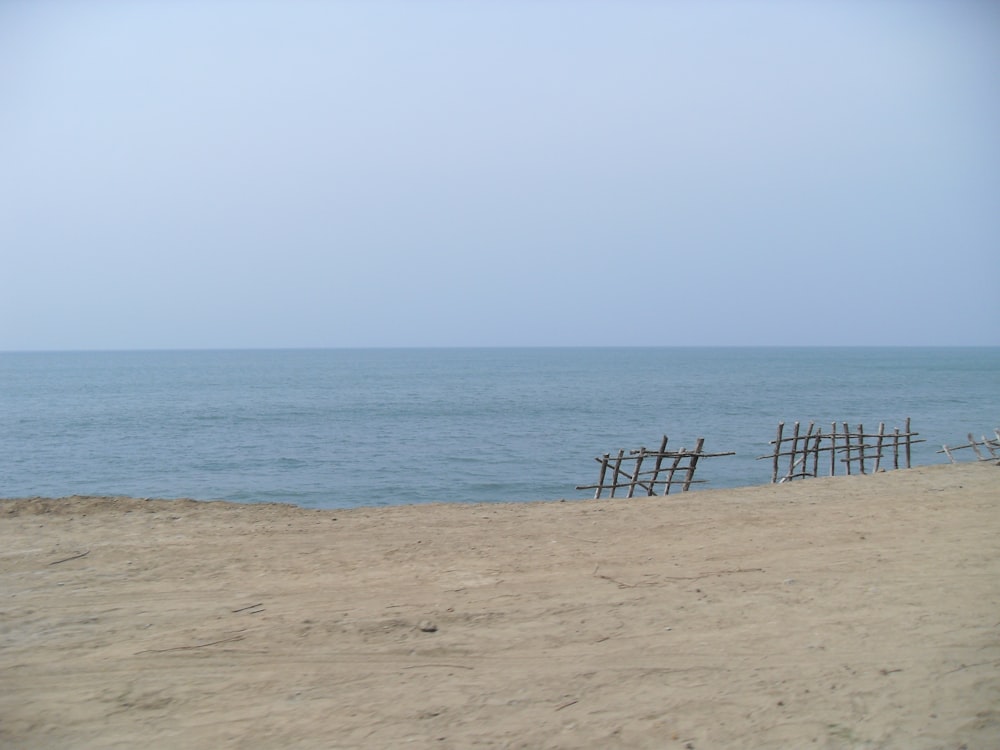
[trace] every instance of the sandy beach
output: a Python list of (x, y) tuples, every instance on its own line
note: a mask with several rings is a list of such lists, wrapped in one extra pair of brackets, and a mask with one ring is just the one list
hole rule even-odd
[(194, 501), (109, 498), (0, 500), (0, 748), (928, 748), (1000, 748), (1000, 467), (970, 463), (653, 498), (511, 504), (429, 505), (338, 511)]

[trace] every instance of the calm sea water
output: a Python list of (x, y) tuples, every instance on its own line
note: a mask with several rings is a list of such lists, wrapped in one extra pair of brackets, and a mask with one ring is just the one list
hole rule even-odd
[(754, 459), (769, 452), (778, 422), (859, 423), (902, 427), (906, 417), (927, 442), (915, 446), (913, 464), (942, 463), (941, 443), (962, 444), (968, 432), (989, 433), (1000, 424), (1000, 348), (533, 348), (529, 349), (417, 349), (51, 353), (0, 353), (0, 496), (98, 494), (285, 502), (325, 508), (449, 501), (505, 501), (590, 497), (592, 492), (573, 489), (597, 480), (595, 456), (621, 448), (656, 447), (665, 433), (672, 448), (692, 447), (697, 436), (705, 436), (707, 452), (735, 451), (737, 455), (704, 460), (696, 475), (710, 488), (768, 483), (771, 463)]

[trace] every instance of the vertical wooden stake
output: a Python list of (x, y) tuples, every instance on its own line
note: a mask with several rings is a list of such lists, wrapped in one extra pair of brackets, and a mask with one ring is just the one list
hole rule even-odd
[(595, 494), (595, 499), (600, 499), (607, 470), (610, 454), (606, 453), (602, 456), (600, 473), (597, 488)]
[(976, 443), (972, 433), (967, 434), (971, 447), (979, 460), (985, 460), (985, 458), (978, 448), (978, 444)]
[(837, 446), (836, 448), (837, 436), (837, 426), (835, 421), (831, 425), (831, 439), (830, 462), (830, 476), (835, 476), (836, 460), (836, 454)]
[(694, 455), (691, 456), (684, 485), (682, 491), (688, 491), (694, 476), (696, 466), (701, 453), (704, 441), (704, 438), (699, 437), (696, 444)]
[(661, 469), (662, 462), (668, 441), (668, 437), (663, 435), (658, 453), (656, 459), (652, 476), (649, 486), (649, 496), (655, 496), (655, 488)]
[(872, 473), (878, 473), (880, 467), (884, 435), (884, 422), (880, 422), (877, 437), (876, 450), (875, 465)]
[(778, 426), (776, 438), (774, 444), (775, 444), (773, 460), (772, 479), (772, 484), (777, 482), (778, 467), (784, 422), (780, 422)]
[(846, 472), (849, 476), (852, 472), (851, 461), (852, 456), (851, 435), (848, 423), (844, 421), (843, 425), (844, 429), (844, 434), (846, 445), (846, 459), (845, 463), (846, 467)]
[(905, 450), (906, 460), (906, 468), (911, 468), (911, 424), (910, 417), (907, 417), (905, 422), (906, 444)]
[(860, 472), (862, 475), (866, 474), (865, 459), (865, 445), (864, 441), (865, 439), (863, 425), (859, 423), (858, 428), (858, 434), (860, 457)]
[(796, 462), (796, 455), (798, 451), (800, 423), (797, 420), (794, 424), (792, 444), (789, 461), (789, 469), (786, 476), (790, 481), (794, 473)]
[(812, 451), (813, 457), (813, 464), (812, 475), (814, 478), (818, 476), (818, 464), (820, 453), (820, 448), (822, 436), (821, 430), (817, 429), (814, 438)]
[(982, 438), (983, 442), (983, 446), (987, 449), (993, 458), (997, 458), (999, 457), (993, 444), (983, 434)]
[[(803, 476), (808, 475), (809, 471), (808, 465), (810, 456), (813, 432), (815, 425), (815, 423), (811, 421), (808, 428), (806, 436), (803, 443), (803, 451), (802, 472)], [(815, 471), (812, 475), (815, 476)]]
[(664, 496), (668, 495), (673, 482), (674, 473), (678, 470), (678, 467), (683, 455), (687, 450), (682, 446), (680, 450), (675, 457), (669, 470), (669, 473), (664, 492)]
[(620, 474), (620, 469), (624, 454), (624, 449), (620, 449), (617, 456), (613, 469), (613, 476), (612, 480), (611, 493), (610, 497), (614, 498)]
[(646, 450), (644, 446), (639, 449), (636, 459), (633, 476), (630, 482), (627, 497), (630, 498), (634, 497), (635, 488), (639, 481), (641, 464), (646, 454)]

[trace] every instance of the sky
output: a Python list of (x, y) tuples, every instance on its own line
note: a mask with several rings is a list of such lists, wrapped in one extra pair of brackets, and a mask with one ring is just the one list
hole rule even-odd
[(760, 0), (585, 0), (101, 1), (5, 0), (0, 12), (0, 351), (207, 348), (509, 346), (999, 345), (1000, 335), (1000, 3), (968, 0)]

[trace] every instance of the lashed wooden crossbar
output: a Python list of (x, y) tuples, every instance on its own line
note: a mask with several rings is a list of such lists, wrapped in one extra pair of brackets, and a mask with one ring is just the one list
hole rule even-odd
[[(614, 497), (617, 489), (628, 488), (627, 497), (634, 497), (637, 487), (648, 496), (656, 496), (658, 485), (663, 485), (662, 495), (667, 496), (674, 484), (681, 483), (681, 491), (688, 491), (691, 485), (706, 480), (695, 480), (694, 476), (699, 460), (703, 458), (734, 455), (733, 452), (709, 453), (703, 452), (704, 438), (698, 438), (694, 450), (690, 451), (683, 447), (678, 451), (667, 451), (668, 436), (664, 435), (658, 450), (649, 450), (644, 447), (626, 452), (622, 448), (613, 457), (609, 452), (595, 458), (601, 465), (598, 484), (577, 486), (577, 490), (596, 489), (595, 498), (599, 500), (604, 490), (610, 490), (610, 497)], [(648, 466), (651, 459), (654, 468), (643, 470), (644, 465)], [(675, 483), (675, 475), (679, 473), (680, 478)]]

